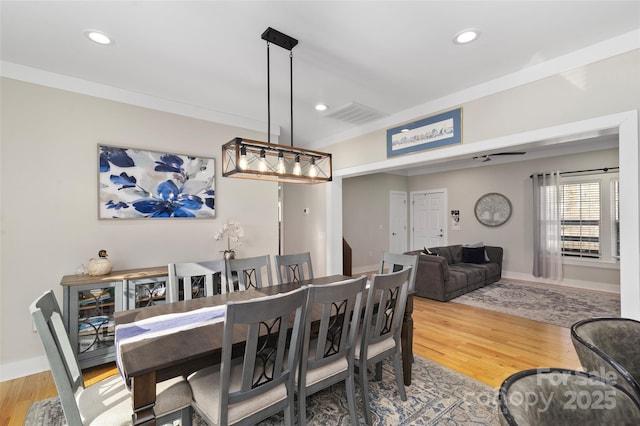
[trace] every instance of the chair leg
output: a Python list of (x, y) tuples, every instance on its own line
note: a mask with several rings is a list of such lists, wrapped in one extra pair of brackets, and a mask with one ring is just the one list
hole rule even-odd
[(355, 388), (353, 372), (345, 379), (346, 390), (347, 392), (348, 405), (351, 419), (351, 424), (355, 426), (359, 424), (359, 421), (355, 404)]
[(287, 397), (288, 401), (288, 406), (284, 410), (284, 422), (286, 426), (293, 426), (295, 423), (295, 402), (293, 396), (293, 392), (290, 392)]
[(394, 356), (394, 369), (398, 390), (400, 394), (402, 401), (406, 401), (407, 399), (404, 384), (404, 380), (402, 367), (402, 363), (400, 358), (400, 354), (397, 350)]
[(190, 406), (181, 410), (181, 422), (182, 426), (191, 426), (192, 424), (192, 419), (193, 411), (191, 406)]
[(299, 408), (298, 413), (298, 424), (303, 426), (307, 424), (306, 409), (306, 389), (300, 387), (298, 394), (298, 404)]
[(378, 362), (375, 366), (375, 380), (377, 381), (381, 381), (382, 379), (382, 362)]
[(368, 425), (372, 425), (372, 419), (370, 407), (368, 387), (368, 380), (367, 376), (368, 372), (366, 366), (366, 359), (365, 362), (360, 362), (359, 367), (359, 379), (362, 396), (364, 408), (365, 423)]

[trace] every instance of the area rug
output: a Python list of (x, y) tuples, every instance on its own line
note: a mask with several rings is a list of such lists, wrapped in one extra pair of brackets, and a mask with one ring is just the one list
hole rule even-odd
[(451, 300), (451, 302), (469, 305), (569, 328), (576, 322), (583, 319), (595, 317), (620, 317), (620, 302), (619, 295), (615, 294), (555, 286), (519, 283), (502, 280)]
[[(374, 381), (372, 370), (370, 374), (370, 391), (374, 425), (452, 425), (469, 426), (498, 425), (497, 390), (429, 360), (416, 355), (412, 371), (412, 386), (406, 387), (407, 401), (402, 401), (398, 393), (391, 364), (383, 363), (383, 380)], [(344, 385), (335, 385), (309, 397), (307, 401), (308, 425), (349, 425), (350, 421)], [(61, 426), (66, 424), (59, 399), (55, 397), (31, 405), (24, 424), (28, 426), (42, 425), (53, 426)], [(282, 415), (277, 415), (259, 424), (263, 426), (280, 425), (284, 423)], [(357, 403), (361, 425), (364, 421), (359, 388), (356, 384)], [(194, 413), (193, 426), (202, 426), (206, 423)]]

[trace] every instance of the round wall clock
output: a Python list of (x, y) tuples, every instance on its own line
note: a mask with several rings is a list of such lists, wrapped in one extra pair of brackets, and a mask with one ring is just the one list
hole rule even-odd
[(489, 193), (480, 197), (476, 203), (474, 211), (478, 221), (484, 225), (489, 226), (499, 226), (505, 223), (510, 218), (512, 210), (511, 204), (508, 198), (501, 194), (497, 193)]

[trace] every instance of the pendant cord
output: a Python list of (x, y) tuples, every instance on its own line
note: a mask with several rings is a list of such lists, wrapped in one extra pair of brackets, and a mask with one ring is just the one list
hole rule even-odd
[(293, 55), (291, 50), (290, 52), (290, 124), (291, 128), (290, 132), (291, 136), (291, 147), (293, 147), (293, 92)]
[(269, 48), (270, 44), (271, 43), (267, 42), (267, 92), (268, 114), (268, 133), (267, 137), (269, 145), (270, 143), (270, 138), (271, 134), (270, 127), (270, 116), (271, 118), (270, 109), (270, 59)]

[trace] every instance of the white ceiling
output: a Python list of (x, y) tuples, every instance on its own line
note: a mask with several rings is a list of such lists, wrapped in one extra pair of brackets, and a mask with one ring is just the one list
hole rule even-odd
[[(109, 86), (160, 102), (172, 102), (210, 115), (230, 124), (242, 123), (266, 131), (267, 111), (266, 44), (259, 36), (269, 26), (300, 40), (294, 50), (294, 145), (313, 147), (337, 140), (358, 126), (326, 116), (353, 101), (387, 115), (395, 115), (451, 94), (639, 29), (640, 25), (640, 1), (178, 1), (1, 1), (0, 57), (5, 67), (15, 64)], [(289, 144), (289, 63), (287, 50), (271, 46), (271, 128), (281, 125), (281, 143)], [(452, 43), (453, 35), (466, 28), (477, 28), (481, 34), (475, 42), (462, 46)], [(98, 46), (83, 36), (86, 29), (98, 29), (114, 39), (114, 45)], [(324, 114), (313, 109), (318, 101), (331, 106)]]

